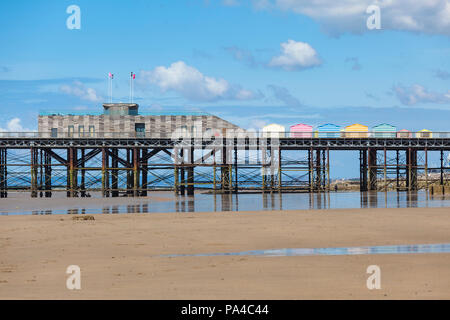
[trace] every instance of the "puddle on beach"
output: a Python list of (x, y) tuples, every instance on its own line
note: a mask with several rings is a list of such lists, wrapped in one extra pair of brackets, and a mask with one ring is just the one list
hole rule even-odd
[(274, 257), (297, 256), (312, 256), (335, 255), (362, 255), (385, 254), (408, 254), (431, 253), (450, 253), (450, 243), (444, 244), (411, 245), (396, 245), (380, 246), (358, 247), (325, 248), (289, 248), (281, 249), (259, 250), (225, 253), (186, 254), (161, 255), (158, 257), (168, 257), (172, 258), (179, 257), (200, 257), (223, 256), (265, 256)]
[(421, 208), (434, 207), (450, 207), (450, 196), (436, 195), (432, 197), (424, 191), (417, 192), (355, 192), (305, 193), (267, 193), (215, 194), (197, 194), (193, 196), (176, 196), (169, 192), (167, 201), (155, 201), (150, 198), (77, 198), (75, 203), (71, 200), (60, 199), (52, 202), (53, 199), (29, 199), (25, 195), (12, 199), (4, 200), (15, 204), (3, 208), (0, 200), (0, 215), (39, 215), (62, 214), (103, 214), (141, 213), (192, 212), (239, 211), (280, 210), (325, 209), (365, 208), (404, 208), (417, 207)]

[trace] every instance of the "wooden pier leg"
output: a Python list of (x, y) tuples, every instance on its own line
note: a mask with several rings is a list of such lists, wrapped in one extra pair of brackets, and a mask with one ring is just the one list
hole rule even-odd
[[(194, 194), (194, 148), (192, 147), (190, 147), (189, 152), (189, 167), (187, 170), (187, 195), (189, 196), (193, 196)], [(193, 142), (194, 141), (190, 142), (193, 143)]]
[(428, 185), (428, 151), (426, 147), (425, 150), (425, 190), (428, 190), (429, 186)]
[(118, 185), (118, 176), (119, 172), (118, 167), (119, 166), (117, 158), (118, 156), (118, 149), (114, 147), (111, 151), (113, 156), (111, 158), (111, 163), (112, 167), (111, 170), (112, 170), (111, 175), (111, 190), (112, 197), (117, 197), (119, 196)]
[(0, 198), (4, 198), (4, 163), (3, 156), (4, 158), (3, 151), (4, 153), (3, 148), (0, 148)]
[(36, 198), (37, 196), (37, 160), (38, 162), (37, 156), (37, 152), (36, 148), (32, 147), (31, 149), (30, 147), (31, 159), (31, 196), (32, 198)]
[(126, 195), (129, 197), (133, 195), (133, 172), (132, 153), (132, 149), (128, 149), (127, 147), (126, 152), (126, 159), (128, 164), (132, 164), (127, 166), (126, 175)]
[(80, 165), (81, 173), (81, 182), (80, 187), (81, 193), (81, 197), (86, 197), (86, 193), (85, 178), (85, 172), (86, 174), (85, 166), (86, 162), (85, 161), (85, 149), (83, 148), (79, 151), (81, 151)]
[(0, 148), (0, 198), (7, 198), (7, 149), (5, 148)]
[(315, 178), (314, 189), (315, 191), (320, 192), (321, 180), (321, 170), (322, 166), (321, 161), (321, 151), (319, 148), (316, 152), (315, 167), (316, 174)]
[(400, 188), (400, 175), (399, 158), (399, 150), (396, 150), (396, 188), (398, 192)]
[(234, 193), (237, 194), (238, 192), (238, 152), (237, 145), (238, 141), (236, 137), (235, 140), (234, 157), (234, 162), (235, 180)]
[(178, 195), (179, 193), (179, 172), (178, 167), (175, 163), (174, 170), (174, 191), (175, 195)]
[(102, 150), (102, 197), (106, 197), (106, 173), (107, 167), (106, 163), (107, 155), (106, 150), (104, 147), (100, 150)]
[(148, 163), (149, 159), (147, 158), (148, 156), (148, 150), (149, 149), (145, 148), (143, 149), (142, 150), (142, 157), (141, 164), (142, 170), (141, 168), (142, 174), (142, 178), (141, 193), (140, 191), (141, 196), (147, 196), (148, 192), (147, 190), (148, 178)]
[(49, 153), (45, 151), (44, 155), (45, 161), (45, 165), (44, 169), (45, 175), (44, 181), (45, 179), (44, 185), (45, 183), (45, 197), (47, 198), (51, 198), (52, 196), (52, 162), (51, 157)]
[(308, 151), (309, 172), (309, 190), (311, 194), (314, 190), (314, 183), (315, 179), (314, 174), (314, 152), (312, 148), (311, 147)]
[(133, 195), (134, 197), (138, 197), (139, 195), (139, 181), (140, 175), (139, 168), (140, 150), (137, 148), (133, 148)]
[(372, 148), (368, 148), (368, 160), (369, 186), (369, 190), (377, 190), (377, 150)]
[(384, 190), (387, 191), (388, 191), (387, 178), (387, 151), (385, 147), (384, 149), (384, 169), (383, 167), (384, 173)]
[(331, 188), (330, 183), (330, 155), (329, 148), (327, 148), (326, 153), (327, 162), (326, 166), (327, 176), (327, 180), (326, 187), (327, 191), (330, 191)]
[(368, 160), (367, 162), (368, 152), (365, 150), (360, 150), (360, 192), (364, 192), (368, 191)]
[(413, 159), (412, 166), (412, 186), (413, 190), (418, 190), (418, 176), (417, 174), (418, 170), (417, 155), (417, 151), (418, 150), (414, 149), (412, 151), (412, 161)]
[(77, 168), (76, 164), (77, 158), (77, 149), (72, 147), (70, 148), (69, 149), (69, 189), (70, 197), (77, 197)]
[[(281, 192), (282, 190), (282, 161), (281, 146), (278, 150), (278, 191)], [(281, 198), (281, 195), (280, 196)]]
[(411, 148), (408, 148), (406, 152), (406, 164), (407, 168), (406, 181), (406, 188), (409, 190), (407, 191), (411, 191), (411, 182), (412, 178), (411, 173), (412, 173), (411, 162)]
[(39, 173), (38, 171), (39, 177), (39, 187), (38, 185), (39, 192), (39, 196), (41, 199), (44, 195), (43, 191), (44, 189), (44, 162), (43, 149), (39, 149), (38, 159), (38, 163)]
[(179, 188), (180, 192), (180, 195), (185, 195), (185, 178), (184, 159), (184, 148), (181, 148), (180, 153), (181, 164), (180, 175), (180, 183), (181, 183)]

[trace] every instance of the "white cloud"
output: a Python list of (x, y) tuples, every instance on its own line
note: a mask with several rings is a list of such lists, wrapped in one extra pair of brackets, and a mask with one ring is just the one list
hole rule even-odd
[(98, 95), (97, 94), (95, 89), (86, 87), (84, 84), (79, 81), (74, 81), (72, 85), (63, 85), (60, 87), (60, 91), (66, 94), (75, 96), (83, 100), (85, 100), (93, 102), (98, 102), (102, 100), (102, 98)]
[(369, 31), (366, 26), (366, 21), (369, 16), (366, 12), (368, 5), (378, 5), (381, 10), (381, 29), (421, 32), (428, 33), (450, 35), (450, 0), (428, 0), (424, 1), (410, 0), (299, 0), (253, 0), (254, 7), (258, 9), (268, 9), (277, 8), (284, 11), (290, 11), (310, 17), (318, 21), (329, 33), (338, 34), (345, 32), (349, 32), (360, 33)]
[(399, 100), (405, 105), (415, 105), (419, 103), (432, 103), (441, 104), (450, 103), (450, 90), (445, 93), (441, 93), (433, 92), (428, 90), (424, 87), (417, 84), (415, 84), (409, 87), (399, 86), (394, 86), (393, 90)]
[(21, 119), (16, 117), (7, 122), (6, 127), (7, 128), (4, 128), (0, 127), (0, 132), (31, 132), (36, 131), (26, 128), (24, 128), (21, 123)]
[(206, 76), (195, 68), (188, 65), (182, 61), (171, 63), (170, 67), (159, 66), (152, 70), (148, 71), (141, 71), (139, 79), (141, 85), (145, 85), (149, 84), (158, 86), (162, 92), (170, 91), (174, 91), (178, 93), (189, 100), (198, 101), (236, 100), (246, 100), (259, 98), (260, 94), (244, 89), (237, 85), (231, 85), (225, 80)]
[(313, 67), (318, 66), (322, 63), (315, 49), (311, 47), (308, 43), (302, 42), (298, 42), (293, 40), (289, 40), (281, 44), (282, 53), (278, 56), (272, 58), (268, 66), (275, 67), (279, 67), (289, 71), (300, 70)]

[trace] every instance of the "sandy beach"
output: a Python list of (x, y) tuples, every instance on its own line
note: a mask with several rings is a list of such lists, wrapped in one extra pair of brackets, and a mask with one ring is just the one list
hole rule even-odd
[[(254, 256), (162, 257), (158, 255), (233, 252), (287, 248), (315, 248), (450, 243), (450, 208), (409, 208), (405, 209), (361, 209), (297, 211), (191, 213), (93, 215), (95, 220), (77, 221), (70, 215), (19, 216), (0, 216), (0, 299), (7, 299), (415, 299), (450, 299), (450, 253), (419, 254), (383, 254), (377, 255), (276, 257)], [(67, 290), (66, 285), (66, 267), (77, 264), (81, 269), (81, 290)], [(367, 275), (366, 268), (370, 265), (378, 265), (381, 269), (381, 290), (368, 290), (366, 286)]]

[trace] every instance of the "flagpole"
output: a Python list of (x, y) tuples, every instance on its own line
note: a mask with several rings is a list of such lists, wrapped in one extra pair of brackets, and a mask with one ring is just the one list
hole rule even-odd
[(111, 77), (109, 72), (108, 77), (108, 91), (109, 101), (111, 104)]
[(111, 81), (110, 79), (111, 83), (111, 90), (110, 99), (110, 103), (112, 103), (113, 95), (113, 84), (114, 74), (111, 75)]

